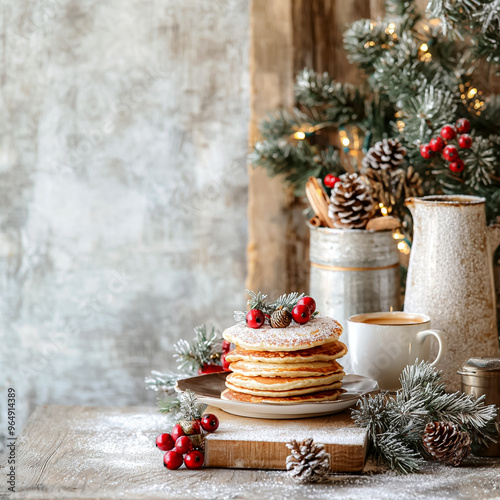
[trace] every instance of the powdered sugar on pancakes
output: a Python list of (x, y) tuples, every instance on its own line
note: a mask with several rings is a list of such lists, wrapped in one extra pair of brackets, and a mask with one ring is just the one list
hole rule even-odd
[(300, 325), (294, 322), (287, 328), (272, 328), (267, 324), (258, 329), (252, 329), (245, 325), (236, 325), (225, 330), (222, 337), (227, 340), (241, 347), (252, 350), (265, 351), (292, 351), (310, 348), (338, 340), (342, 332), (342, 326), (332, 318), (328, 317), (316, 316), (304, 325)]

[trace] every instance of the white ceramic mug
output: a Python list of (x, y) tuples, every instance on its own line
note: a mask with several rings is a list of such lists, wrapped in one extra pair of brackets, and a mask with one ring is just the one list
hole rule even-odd
[(436, 365), (442, 358), (446, 351), (446, 338), (442, 332), (430, 329), (431, 320), (428, 316), (397, 311), (393, 312), (368, 313), (351, 316), (348, 321), (349, 352), (354, 373), (375, 379), (378, 383), (381, 390), (394, 391), (400, 388), (399, 378), (402, 371), (408, 364), (413, 364), (417, 359), (429, 361), (430, 351), (430, 337), (434, 337), (439, 344), (439, 351), (436, 359), (432, 362), (432, 366)]

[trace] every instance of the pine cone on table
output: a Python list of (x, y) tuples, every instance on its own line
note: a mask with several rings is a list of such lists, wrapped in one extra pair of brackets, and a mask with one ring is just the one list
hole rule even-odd
[(365, 227), (367, 223), (374, 213), (374, 205), (369, 186), (365, 183), (360, 175), (356, 173), (344, 174), (340, 176), (340, 182), (337, 182), (332, 189), (328, 214), (332, 220), (334, 228), (347, 229), (361, 229)]
[(398, 169), (392, 176), (392, 183), (394, 195), (396, 199), (423, 196), (422, 179), (419, 173), (415, 170), (413, 166), (409, 166), (406, 170), (402, 169)]
[(291, 454), (287, 457), (286, 466), (288, 473), (294, 481), (301, 483), (327, 481), (330, 468), (330, 456), (325, 450), (324, 445), (320, 444), (315, 444), (311, 437), (299, 443), (295, 439), (286, 445), (291, 450)]
[(362, 161), (363, 170), (364, 169), (382, 170), (391, 172), (396, 170), (404, 160), (406, 153), (406, 149), (396, 139), (383, 139), (370, 148)]
[(460, 465), (465, 458), (469, 455), (471, 448), (471, 439), (468, 433), (460, 430), (459, 426), (451, 422), (430, 422), (426, 427), (424, 432), (423, 441), (424, 447), (431, 456), (437, 460), (456, 466)]

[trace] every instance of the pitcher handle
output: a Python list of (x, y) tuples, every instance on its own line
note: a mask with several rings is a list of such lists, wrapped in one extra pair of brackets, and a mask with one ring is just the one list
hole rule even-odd
[(435, 360), (429, 366), (434, 366), (443, 358), (445, 353), (447, 349), (447, 341), (444, 333), (439, 330), (430, 329), (422, 331), (417, 334), (417, 338), (421, 343), (424, 342), (425, 338), (429, 336), (433, 336), (437, 339), (439, 346), (439, 350)]
[(488, 229), (488, 241), (490, 249), (492, 254), (496, 251), (497, 248), (500, 244), (500, 224), (493, 224), (489, 226), (488, 225), (487, 231)]

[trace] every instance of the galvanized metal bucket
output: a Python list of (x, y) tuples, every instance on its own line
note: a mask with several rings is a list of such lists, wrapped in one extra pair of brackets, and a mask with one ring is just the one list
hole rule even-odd
[[(395, 310), (400, 310), (400, 275), (399, 252), (397, 248), (397, 242), (393, 237), (392, 231), (377, 231), (337, 229), (315, 227), (308, 223), (310, 231), (310, 295), (316, 300), (318, 312), (331, 316), (341, 323), (344, 328), (342, 341), (348, 345), (347, 319), (354, 314)], [(345, 369), (350, 370), (349, 355), (342, 359)]]

